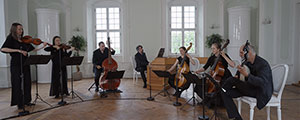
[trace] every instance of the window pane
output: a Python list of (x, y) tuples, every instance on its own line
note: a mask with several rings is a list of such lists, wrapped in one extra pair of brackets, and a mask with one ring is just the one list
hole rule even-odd
[(195, 31), (184, 31), (184, 46), (187, 47), (191, 44), (189, 43), (192, 43), (192, 48), (187, 52), (190, 53), (195, 53)]
[(116, 29), (120, 29), (120, 18), (119, 15), (120, 17), (119, 10), (120, 12), (119, 8), (109, 8), (109, 29), (116, 30)]
[(171, 28), (176, 28), (174, 29), (178, 28), (182, 28), (182, 7), (180, 6), (172, 6), (171, 9)]
[(184, 28), (195, 28), (195, 6), (185, 6), (184, 9)]
[(107, 33), (105, 32), (97, 32), (96, 35), (96, 48), (98, 48), (98, 43), (101, 42), (101, 41), (105, 43), (106, 46), (107, 37)]
[(120, 54), (121, 50), (120, 52), (121, 48), (120, 45), (121, 47), (120, 42), (120, 32), (110, 32), (109, 34), (110, 38), (111, 46), (116, 52), (115, 54)]
[(107, 29), (107, 13), (106, 15), (107, 11), (106, 13), (106, 8), (96, 8), (96, 30), (103, 30)]
[(179, 53), (179, 49), (182, 45), (182, 35), (181, 31), (172, 31), (171, 34), (171, 53)]

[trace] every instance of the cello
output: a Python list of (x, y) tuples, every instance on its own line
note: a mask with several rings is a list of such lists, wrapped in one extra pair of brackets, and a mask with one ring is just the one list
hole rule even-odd
[[(191, 49), (192, 45), (192, 43), (190, 43), (190, 45), (185, 51), (184, 57), (182, 61), (181, 62), (176, 75), (176, 79), (179, 79), (178, 80), (178, 87), (182, 87), (187, 81), (183, 75), (182, 75), (183, 73), (186, 74), (190, 71), (189, 66), (185, 61), (187, 58), (186, 53)], [(174, 85), (176, 85), (176, 80), (174, 82)]]
[[(218, 82), (216, 83), (220, 83), (222, 78), (223, 77), (225, 72), (225, 68), (220, 60), (221, 55), (220, 54), (220, 53), (219, 54), (216, 59), (212, 67), (211, 66), (210, 75)], [(209, 80), (207, 80), (208, 87), (208, 91), (206, 92), (211, 93), (215, 91), (215, 87), (214, 83)], [(221, 51), (227, 47), (230, 41), (228, 40), (230, 39), (227, 39), (225, 44), (222, 47), (219, 52), (221, 52)]]
[(121, 79), (106, 79), (108, 72), (112, 72), (117, 71), (118, 65), (116, 61), (111, 57), (111, 52), (110, 41), (110, 37), (108, 37), (108, 58), (107, 58), (103, 61), (102, 66), (104, 70), (104, 74), (99, 78), (100, 80), (100, 85), (99, 85), (101, 89), (106, 90), (116, 90), (119, 86), (121, 81), (119, 80)]

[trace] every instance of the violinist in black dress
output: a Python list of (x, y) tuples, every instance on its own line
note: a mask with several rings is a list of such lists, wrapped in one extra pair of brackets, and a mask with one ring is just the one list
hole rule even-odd
[[(71, 48), (67, 50), (67, 49), (63, 47), (65, 45), (61, 44), (61, 39), (59, 36), (55, 36), (53, 39), (53, 46), (50, 46), (44, 49), (46, 51), (51, 52), (52, 57), (53, 55), (52, 62), (52, 74), (50, 90), (50, 96), (55, 96), (55, 98), (59, 98), (59, 94), (60, 96), (62, 92), (61, 88), (61, 84), (60, 79), (62, 79), (63, 94), (68, 95), (69, 95), (68, 91), (67, 82), (67, 72), (66, 65), (61, 64), (64, 57), (70, 57), (72, 53), (72, 50), (74, 50), (74, 47), (71, 47)], [(60, 70), (62, 71), (61, 74), (62, 74), (60, 77)]]
[(24, 33), (22, 24), (18, 23), (13, 23), (11, 27), (10, 32), (1, 48), (1, 52), (5, 53), (9, 53), (11, 57), (10, 65), (11, 79), (12, 92), (11, 93), (11, 106), (17, 105), (19, 110), (20, 109), (24, 108), (24, 104), (28, 106), (34, 105), (30, 103), (31, 101), (31, 80), (30, 67), (29, 65), (23, 66), (24, 90), (24, 102), (23, 100), (23, 96), (21, 86), (22, 88), (21, 69), (21, 61), (23, 65), (28, 57), (28, 52), (35, 51), (37, 51), (45, 47), (48, 44), (44, 41), (43, 46), (42, 48), (35, 48), (30, 44), (26, 44), (22, 42), (23, 33)]

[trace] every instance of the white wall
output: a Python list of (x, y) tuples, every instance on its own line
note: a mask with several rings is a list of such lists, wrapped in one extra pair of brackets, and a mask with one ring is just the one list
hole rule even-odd
[[(291, 0), (194, 0), (197, 1), (203, 1), (204, 26), (203, 27), (204, 31), (203, 38), (213, 33), (223, 34), (224, 38), (228, 38), (228, 17), (227, 8), (237, 6), (246, 5), (251, 7), (251, 43), (256, 46), (258, 53), (272, 64), (285, 63), (292, 65), (293, 61), (291, 51), (293, 51), (293, 47), (289, 47), (294, 44), (294, 41), (290, 34), (292, 30), (289, 27), (292, 20), (290, 12), (291, 12)], [(147, 54), (149, 61), (151, 61), (156, 57), (159, 47), (166, 47), (166, 12), (166, 2), (171, 0), (112, 0), (122, 2), (123, 22), (123, 55), (113, 57), (119, 62), (119, 69), (126, 69), (125, 77), (131, 77), (132, 73), (132, 67), (130, 61), (130, 57), (136, 53), (135, 49), (136, 45), (141, 44), (143, 45)], [(25, 2), (23, 0), (5, 0), (5, 34), (7, 35), (11, 23), (15, 21), (16, 22), (26, 23), (24, 12), (24, 8), (27, 8), (28, 13), (28, 26), (26, 32), (33, 36), (37, 35), (36, 15), (34, 11), (37, 8), (45, 8), (56, 9), (60, 11), (60, 34), (65, 42), (73, 35), (80, 34), (87, 38), (91, 36), (86, 33), (91, 29), (87, 27), (87, 2), (105, 1), (103, 0), (53, 0), (49, 1), (43, 0), (27, 0), (28, 6), (20, 7), (13, 7), (16, 3), (19, 5)], [(92, 77), (92, 66), (89, 61), (88, 63), (87, 54), (92, 52), (95, 48), (89, 48), (89, 50), (81, 54), (86, 56), (83, 63), (80, 67), (84, 77)], [(265, 18), (269, 18), (272, 20), (272, 24), (263, 25), (261, 21)], [(206, 48), (204, 50), (204, 56), (210, 56), (210, 49)], [(210, 28), (213, 23), (220, 28), (212, 29)], [(293, 80), (289, 80), (288, 83), (294, 82)], [(81, 31), (73, 31), (77, 28)], [(91, 43), (92, 45), (96, 43)]]

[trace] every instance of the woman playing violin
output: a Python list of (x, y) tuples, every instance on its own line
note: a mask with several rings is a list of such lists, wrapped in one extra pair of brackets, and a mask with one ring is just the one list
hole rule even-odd
[[(59, 36), (55, 36), (53, 39), (53, 46), (50, 46), (44, 49), (46, 51), (51, 52), (52, 57), (53, 55), (52, 62), (52, 75), (50, 91), (50, 96), (55, 96), (55, 98), (59, 98), (60, 93), (62, 96), (60, 80), (62, 76), (63, 95), (64, 94), (67, 95), (69, 95), (67, 85), (67, 72), (66, 65), (61, 65), (63, 57), (67, 57), (71, 56), (72, 52), (75, 48), (61, 44), (61, 39)], [(62, 70), (62, 75), (61, 77), (60, 74), (60, 70)], [(59, 56), (60, 55), (62, 56)]]
[(19, 110), (20, 109), (24, 108), (24, 104), (29, 106), (33, 104), (30, 103), (31, 99), (31, 82), (30, 67), (29, 65), (23, 66), (24, 88), (24, 101), (23, 103), (23, 99), (21, 87), (21, 61), (24, 65), (24, 63), (28, 57), (28, 52), (33, 51), (37, 51), (43, 48), (47, 45), (47, 43), (43, 43), (43, 47), (39, 48), (34, 48), (31, 44), (27, 44), (22, 42), (23, 32), (24, 34), (23, 27), (20, 23), (13, 23), (10, 30), (10, 34), (7, 36), (6, 40), (0, 50), (4, 53), (9, 53), (11, 57), (10, 67), (11, 77), (12, 92), (11, 99), (11, 106), (17, 105)]

